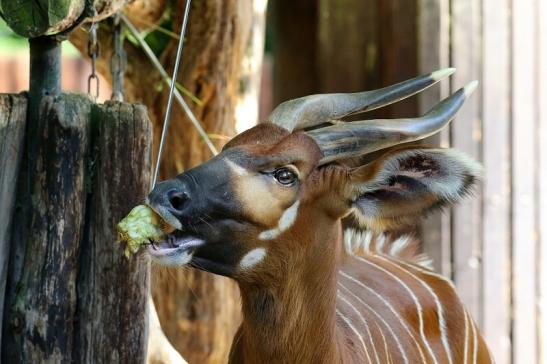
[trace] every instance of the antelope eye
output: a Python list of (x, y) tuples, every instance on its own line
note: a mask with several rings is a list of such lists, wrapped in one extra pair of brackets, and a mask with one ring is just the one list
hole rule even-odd
[(280, 168), (276, 170), (275, 170), (273, 174), (274, 178), (280, 183), (284, 185), (290, 185), (294, 183), (297, 179), (297, 176), (295, 172), (288, 168)]

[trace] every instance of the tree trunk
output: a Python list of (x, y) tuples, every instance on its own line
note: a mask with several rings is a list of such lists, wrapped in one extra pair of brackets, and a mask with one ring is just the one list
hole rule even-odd
[[(218, 147), (235, 134), (237, 121), (235, 115), (238, 105), (250, 102), (243, 94), (257, 92), (256, 78), (260, 76), (262, 42), (253, 37), (263, 38), (264, 8), (265, 1), (255, 0), (239, 0), (235, 1), (196, 1), (192, 3), (178, 82), (200, 100), (199, 105), (187, 98), (186, 99), (197, 118)], [(158, 269), (153, 272), (152, 288), (159, 318), (166, 335), (186, 360), (191, 363), (222, 363), (226, 361), (231, 342), (240, 320), (239, 292), (234, 282), (228, 279), (195, 270), (178, 270)], [(126, 42), (128, 65), (125, 80), (127, 101), (142, 102), (148, 106), (154, 128), (155, 152), (159, 141), (168, 92), (159, 75), (140, 49)], [(175, 105), (164, 151), (160, 173), (160, 179), (170, 177), (209, 159), (212, 155), (180, 107)], [(159, 22), (163, 13), (157, 9), (171, 10), (166, 14), (174, 14), (173, 29), (178, 32), (185, 2), (180, 0), (174, 9), (168, 9), (169, 5), (163, 0), (137, 0), (124, 11), (135, 25), (144, 28)], [(109, 28), (101, 24), (100, 39), (102, 51), (98, 70), (109, 78), (109, 64), (112, 48)], [(170, 75), (174, 64), (176, 48), (176, 39), (168, 39), (167, 45), (154, 50)], [(87, 44), (87, 35), (82, 31), (76, 31), (70, 39), (80, 50), (85, 51)], [(248, 126), (256, 123), (257, 112), (243, 114), (248, 120), (241, 123)], [(245, 60), (253, 56), (254, 66), (245, 68)], [(162, 37), (160, 32), (154, 30), (153, 34)]]

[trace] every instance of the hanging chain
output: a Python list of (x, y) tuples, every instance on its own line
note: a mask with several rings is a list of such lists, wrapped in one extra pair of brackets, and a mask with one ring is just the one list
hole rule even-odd
[(173, 97), (176, 84), (178, 70), (182, 53), (184, 41), (188, 18), (191, 0), (186, 0), (186, 4), (182, 21), (179, 41), (178, 42), (177, 52), (173, 72), (171, 79), (170, 89), (168, 98), (167, 107), (164, 120), (160, 142), (153, 179), (152, 188), (155, 186), (158, 176), (161, 162), (161, 158), (169, 124), (172, 108)]
[[(99, 44), (97, 41), (97, 24), (94, 20), (90, 27), (89, 33), (88, 50), (88, 55), (91, 59), (91, 73), (88, 79), (88, 94), (92, 96), (96, 100), (99, 96), (99, 89), (100, 85), (99, 83), (99, 79), (96, 73), (96, 61), (100, 54), (100, 49)], [(93, 83), (95, 83), (95, 96), (91, 92)], [(94, 15), (96, 17), (96, 10)]]
[(123, 39), (120, 15), (118, 12), (113, 18), (113, 39), (114, 47), (111, 62), (112, 86), (112, 94), (111, 99), (117, 101), (124, 101), (124, 96), (123, 92), (124, 86), (124, 74), (126, 70), (127, 62), (127, 57), (123, 45)]

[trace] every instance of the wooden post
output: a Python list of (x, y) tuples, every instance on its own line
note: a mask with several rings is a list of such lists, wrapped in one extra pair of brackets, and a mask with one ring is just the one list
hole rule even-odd
[(115, 103), (97, 106), (86, 96), (62, 94), (58, 97), (44, 96), (37, 119), (28, 119), (26, 143), (19, 181), (11, 242), (2, 339), (2, 361), (7, 363), (72, 362), (125, 362), (144, 363), (146, 356), (147, 323), (148, 261), (143, 257), (126, 261), (119, 245), (115, 244), (115, 223), (147, 194), (150, 184), (150, 161), (151, 127), (143, 106)]
[(114, 244), (116, 224), (136, 205), (141, 203), (150, 188), (150, 170), (151, 125), (144, 106), (117, 102), (108, 102), (104, 105), (95, 106), (93, 112), (93, 125), (96, 130), (94, 145), (95, 153), (90, 161), (88, 181), (93, 192), (87, 204), (87, 232), (80, 255), (80, 272), (78, 278), (78, 305), (76, 354), (75, 361), (82, 363), (144, 362), (146, 355), (146, 345), (148, 337), (147, 307), (149, 287), (149, 262), (147, 254), (133, 257), (128, 261), (124, 258), (122, 244)]
[(71, 361), (74, 335), (74, 316), (77, 309), (76, 280), (79, 264), (79, 254), (85, 217), (85, 183), (89, 145), (89, 124), (90, 101), (84, 96), (64, 96), (57, 99), (45, 96), (37, 122), (27, 127), (37, 139), (27, 141), (21, 172), (11, 243), (11, 254), (5, 307), (2, 360), (6, 362), (52, 362)]
[[(0, 214), (0, 343), (2, 342), (1, 330), (5, 288), (8, 268), (9, 245), (12, 216), (14, 206), (18, 172), (22, 154), (23, 140), (25, 127), (27, 103), (26, 97), (22, 95), (0, 95), (0, 172), (0, 199), (1, 203)], [(2, 346), (0, 345), (0, 356)]]

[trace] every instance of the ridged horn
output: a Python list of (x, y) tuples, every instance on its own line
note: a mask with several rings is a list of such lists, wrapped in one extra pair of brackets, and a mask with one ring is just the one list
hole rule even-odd
[(324, 156), (319, 163), (324, 164), (335, 160), (358, 156), (400, 144), (423, 139), (438, 132), (451, 121), (468, 96), (476, 89), (478, 82), (473, 81), (436, 105), (424, 115), (417, 118), (395, 119), (380, 119), (346, 122), (305, 132), (314, 139), (322, 150)]
[(411, 96), (433, 85), (444, 78), (454, 73), (455, 68), (446, 68), (393, 85), (381, 89), (354, 93), (317, 94), (287, 101), (282, 103), (270, 114), (268, 121), (285, 128), (290, 131), (309, 128), (327, 123), (331, 123), (346, 116), (376, 109), (396, 102)]

